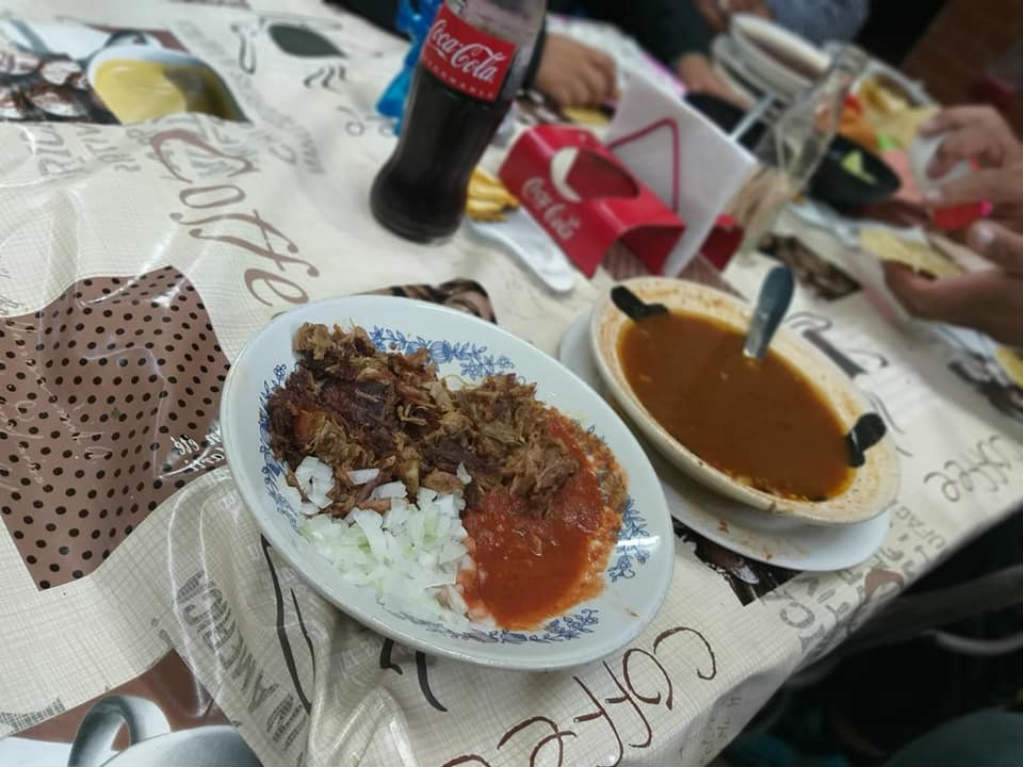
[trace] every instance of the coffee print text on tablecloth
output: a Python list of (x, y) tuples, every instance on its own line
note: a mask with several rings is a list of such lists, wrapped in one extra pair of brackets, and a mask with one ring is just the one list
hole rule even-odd
[[(278, 750), (279, 764), (304, 764), (305, 742), (302, 737), (309, 726), (309, 703), (298, 681), (297, 671), (290, 673), (292, 685), (282, 682), (277, 672), (282, 671), (275, 660), (273, 665), (262, 664), (263, 648), (248, 643), (229, 599), (230, 591), (223, 588), (201, 569), (185, 580), (174, 594), (174, 609), (182, 628), (212, 652), (221, 684), (246, 701), (248, 713)], [(278, 599), (277, 633), (280, 640), (283, 631), (282, 602)], [(171, 647), (173, 642), (169, 634), (154, 621), (157, 631)], [(269, 561), (269, 547), (263, 546), (263, 553)], [(276, 572), (270, 564), (273, 580), (277, 583)], [(281, 758), (294, 748), (294, 752)]]
[[(714, 649), (701, 632), (689, 626), (676, 626), (659, 632), (648, 649), (635, 647), (626, 650), (617, 658), (600, 662), (604, 673), (588, 674), (585, 682), (579, 674), (571, 676), (580, 694), (573, 698), (573, 705), (579, 704), (578, 712), (569, 720), (559, 723), (544, 715), (534, 715), (510, 725), (496, 741), (492, 758), (497, 758), (504, 746), (518, 739), (520, 748), (530, 748), (530, 766), (536, 764), (542, 751), (550, 754), (542, 762), (559, 765), (577, 763), (572, 755), (574, 742), (585, 742), (594, 737), (602, 737), (614, 744), (616, 756), (606, 767), (616, 767), (629, 752), (651, 748), (656, 733), (647, 714), (662, 707), (671, 713), (675, 704), (675, 684), (682, 680), (663, 664), (658, 654), (663, 645), (685, 642), (691, 651), (686, 660), (694, 665), (687, 669), (685, 679), (692, 682), (691, 673), (702, 683), (714, 680), (718, 672)], [(472, 765), (491, 767), (489, 759), (475, 752), (450, 758), (443, 766)], [(591, 722), (601, 723), (599, 729), (584, 725)]]
[[(795, 632), (809, 664), (825, 655), (856, 631), (884, 600), (895, 595), (929, 568), (947, 545), (947, 539), (926, 519), (916, 514), (905, 504), (895, 500), (885, 510), (892, 514), (891, 533), (885, 543), (862, 565), (833, 573), (803, 573), (761, 598), (762, 602), (772, 610), (776, 610), (780, 622)], [(856, 598), (840, 598), (845, 586), (856, 586)]]
[[(292, 304), (308, 302), (308, 293), (300, 284), (279, 272), (318, 278), (319, 269), (297, 256), (299, 248), (291, 239), (246, 204), (246, 191), (236, 182), (239, 177), (258, 172), (258, 168), (249, 157), (231, 154), (215, 146), (198, 134), (185, 129), (171, 129), (154, 134), (148, 141), (157, 159), (182, 186), (177, 199), (189, 210), (172, 212), (169, 219), (188, 229), (188, 235), (194, 239), (221, 242), (239, 249), (254, 258), (242, 274), (244, 285), (251, 296), (264, 305), (271, 306), (279, 299)], [(187, 152), (191, 161), (199, 166), (211, 163), (226, 164), (222, 183), (212, 185), (186, 174), (192, 169), (179, 167), (182, 152)], [(238, 236), (239, 224), (244, 224), (245, 237)]]
[(1009, 485), (1012, 464), (1003, 451), (1012, 447), (1001, 434), (994, 434), (959, 452), (956, 457), (944, 461), (940, 467), (925, 474), (923, 480), (924, 485), (939, 491), (946, 501), (958, 504), (965, 496), (998, 492)]
[(87, 575), (166, 498), (199, 475), (224, 462), (217, 435), (211, 434), (228, 365), (198, 293), (184, 275), (171, 267), (132, 278), (91, 278), (75, 283), (43, 310), (0, 321), (0, 371), (5, 382), (0, 397), (0, 488), (4, 494), (0, 514), (37, 586), (45, 589)]

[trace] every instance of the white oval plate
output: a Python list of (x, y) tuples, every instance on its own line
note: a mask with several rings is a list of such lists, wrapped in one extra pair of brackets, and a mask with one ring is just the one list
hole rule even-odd
[[(895, 496), (899, 486), (899, 461), (891, 438), (887, 435), (865, 452), (865, 463), (857, 468), (849, 485), (837, 495), (824, 501), (813, 501), (784, 498), (754, 488), (707, 463), (674, 438), (647, 410), (636, 396), (626, 378), (616, 350), (621, 331), (631, 321), (613, 304), (609, 292), (595, 306), (591, 321), (591, 344), (600, 374), (617, 401), (650, 441), (674, 464), (713, 489), (770, 513), (794, 517), (813, 524), (834, 525), (857, 523), (880, 514)], [(772, 339), (771, 349), (802, 373), (824, 401), (828, 403), (846, 430), (850, 429), (859, 417), (871, 411), (869, 403), (847, 376), (823, 353), (796, 333), (780, 328)], [(744, 334), (749, 325), (752, 307), (732, 295), (689, 281), (655, 277), (639, 277), (622, 283), (645, 302), (663, 304), (670, 309), (711, 318)]]
[[(752, 14), (736, 14), (730, 18), (729, 35), (739, 50), (742, 58), (749, 68), (782, 96), (793, 96), (824, 74), (830, 64), (829, 55), (808, 41), (777, 24)], [(798, 62), (810, 72), (817, 72), (814, 77), (788, 64), (770, 51), (777, 51), (784, 56)]]
[[(854, 566), (870, 557), (883, 542), (888, 532), (891, 515), (888, 511), (864, 522), (839, 526), (813, 525), (764, 513), (735, 500), (707, 489), (673, 466), (653, 448), (644, 445), (662, 483), (672, 516), (694, 531), (728, 549), (751, 559), (773, 565), (803, 571), (834, 571)], [(593, 357), (590, 340), (590, 315), (586, 314), (578, 318), (565, 333), (559, 348), (559, 360), (598, 392), (605, 395), (606, 390)]]
[[(384, 296), (349, 296), (306, 305), (277, 317), (249, 341), (231, 368), (224, 390), (220, 415), (227, 459), (241, 496), (273, 547), (321, 594), (359, 622), (409, 647), (469, 662), (496, 667), (540, 670), (578, 665), (608, 655), (634, 638), (655, 617), (671, 581), (675, 541), (662, 488), (642, 448), (614, 411), (584, 383), (548, 355), (494, 325), (460, 312), (416, 300)], [(610, 556), (602, 593), (534, 631), (513, 631), (483, 627), (461, 632), (390, 609), (371, 590), (343, 583), (338, 572), (297, 531), (297, 513), (281, 495), (282, 469), (269, 449), (264, 405), (271, 391), (287, 377), (297, 361), (292, 349), (293, 336), (303, 322), (362, 326), (383, 351), (409, 352), (426, 347), (443, 375), (455, 374), (472, 381), (491, 374), (512, 372), (537, 385), (537, 397), (603, 437), (627, 475), (629, 498), (618, 542)]]

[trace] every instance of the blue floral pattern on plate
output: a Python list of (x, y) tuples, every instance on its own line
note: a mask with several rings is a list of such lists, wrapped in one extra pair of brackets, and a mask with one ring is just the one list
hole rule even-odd
[(274, 378), (270, 381), (264, 381), (260, 397), (259, 409), (260, 417), (260, 442), (259, 449), (263, 459), (261, 472), (265, 489), (274, 502), (277, 512), (285, 516), (293, 530), (298, 531), (298, 515), (279, 490), (279, 480), (283, 479), (284, 469), (274, 456), (270, 444), (268, 403), (273, 391), (282, 386), (286, 381), (289, 371), (287, 365), (279, 364), (274, 367)]
[[(384, 352), (409, 354), (424, 348), (436, 364), (454, 363), (458, 365), (462, 376), (470, 380), (478, 380), (491, 375), (514, 371), (514, 365), (508, 357), (489, 354), (485, 345), (447, 340), (433, 340), (407, 334), (396, 329), (374, 326), (369, 335), (376, 347)], [(585, 608), (549, 621), (540, 632), (528, 633), (502, 629), (475, 628), (468, 631), (458, 632), (438, 621), (432, 621), (388, 608), (379, 598), (377, 603), (394, 616), (417, 625), (430, 632), (444, 635), (452, 639), (492, 644), (554, 643), (568, 641), (592, 632), (599, 622), (598, 609)], [(299, 531), (299, 516), (280, 491), (279, 484), (283, 479), (284, 469), (274, 456), (270, 446), (268, 402), (273, 391), (284, 384), (290, 371), (287, 365), (281, 364), (274, 367), (272, 380), (264, 381), (260, 396), (260, 450), (263, 460), (262, 472), (264, 486), (277, 511), (287, 519), (292, 529)], [(627, 496), (617, 542), (611, 556), (615, 560), (605, 573), (611, 582), (636, 577), (636, 568), (646, 563), (650, 555), (649, 549), (637, 542), (649, 537), (646, 521), (636, 506), (632, 497)], [(587, 430), (599, 437), (593, 427)]]
[(487, 347), (469, 342), (456, 342), (448, 340), (431, 340), (416, 336), (410, 336), (396, 329), (374, 326), (369, 335), (371, 340), (377, 348), (384, 352), (410, 354), (425, 348), (432, 359), (437, 365), (453, 362), (459, 364), (461, 375), (471, 380), (476, 380), (501, 373), (512, 372), (514, 365), (508, 357), (503, 355), (496, 357), (487, 353)]
[(622, 521), (619, 532), (618, 541), (612, 555), (616, 560), (606, 572), (607, 576), (613, 583), (622, 578), (633, 578), (636, 574), (635, 567), (645, 564), (650, 556), (649, 550), (637, 543), (637, 539), (645, 539), (650, 537), (646, 522), (637, 509), (632, 497), (627, 496), (626, 502), (622, 514)]
[(464, 632), (458, 632), (439, 623), (385, 608), (391, 614), (420, 626), (429, 632), (443, 634), (449, 638), (491, 644), (521, 644), (528, 643), (550, 644), (574, 639), (585, 633), (591, 633), (599, 621), (597, 608), (584, 608), (577, 612), (554, 619), (545, 625), (541, 633), (532, 634), (505, 629), (475, 629)]

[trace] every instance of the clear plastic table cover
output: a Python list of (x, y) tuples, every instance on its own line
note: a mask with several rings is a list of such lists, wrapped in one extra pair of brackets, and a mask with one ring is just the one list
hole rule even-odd
[[(399, 65), (405, 45), (362, 22), (311, 0), (214, 3), (9, 1), (0, 22), (0, 597), (0, 762), (26, 764), (652, 764), (705, 762), (720, 750), (796, 667), (822, 655), (960, 542), (996, 521), (1021, 501), (1020, 393), (984, 344), (906, 337), (887, 325), (856, 288), (825, 300), (801, 289), (788, 323), (828, 350), (882, 408), (904, 456), (904, 481), (884, 546), (862, 565), (836, 573), (799, 573), (743, 560), (680, 526), (673, 588), (656, 620), (633, 644), (605, 660), (562, 672), (522, 673), (483, 669), (409, 651), (352, 622), (316, 595), (262, 540), (224, 465), (217, 416), (224, 375), (246, 340), (274, 316), (308, 300), (404, 285), (407, 293), (486, 316), (552, 354), (563, 332), (611, 282), (605, 271), (555, 297), (508, 255), (462, 233), (442, 248), (416, 247), (385, 234), (368, 214), (368, 187), (395, 139), (372, 105)], [(761, 261), (744, 257), (728, 273), (737, 286), (756, 285)]]

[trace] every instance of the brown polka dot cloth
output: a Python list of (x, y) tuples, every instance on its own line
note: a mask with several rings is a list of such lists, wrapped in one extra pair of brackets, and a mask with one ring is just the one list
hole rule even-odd
[[(0, 514), (36, 584), (43, 590), (88, 575), (160, 503), (189, 481), (224, 463), (217, 424), (221, 388), (229, 368), (197, 290), (180, 271), (169, 267), (134, 278), (90, 278), (74, 284), (47, 307), (34, 313), (0, 320)], [(474, 281), (456, 280), (436, 286), (421, 285), (387, 288), (380, 292), (440, 303), (494, 321), (494, 315), (485, 290)]]
[(160, 503), (187, 482), (224, 462), (217, 435), (209, 433), (217, 417), (220, 392), (228, 367), (198, 293), (181, 271), (169, 267), (135, 278), (91, 278), (76, 283), (43, 310), (0, 321), (0, 506), (1, 517), (39, 588), (49, 588), (89, 574)]

